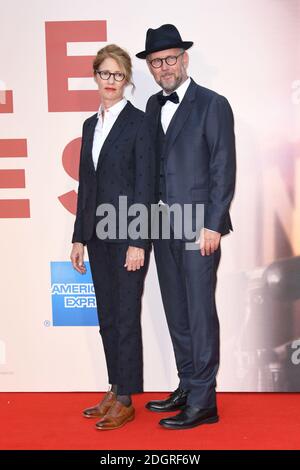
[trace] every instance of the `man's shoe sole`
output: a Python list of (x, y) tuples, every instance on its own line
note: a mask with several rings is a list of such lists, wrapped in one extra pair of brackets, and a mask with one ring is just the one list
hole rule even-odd
[(179, 426), (168, 424), (158, 423), (163, 427), (169, 429), (177, 430), (194, 428), (203, 424), (213, 424), (218, 422), (219, 420), (219, 416), (215, 417), (208, 418), (204, 420), (199, 423), (191, 425), (187, 425)]

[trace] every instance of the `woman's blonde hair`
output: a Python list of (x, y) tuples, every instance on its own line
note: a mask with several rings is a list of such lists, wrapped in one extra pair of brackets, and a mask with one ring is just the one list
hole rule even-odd
[(101, 63), (107, 58), (111, 58), (115, 60), (121, 68), (123, 73), (125, 73), (125, 80), (135, 88), (135, 86), (132, 80), (132, 64), (131, 59), (129, 55), (125, 50), (114, 44), (110, 44), (99, 50), (93, 62), (93, 71), (95, 76)]

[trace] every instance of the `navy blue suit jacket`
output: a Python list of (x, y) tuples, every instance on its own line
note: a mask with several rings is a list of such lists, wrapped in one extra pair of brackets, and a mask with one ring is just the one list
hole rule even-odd
[[(96, 217), (96, 210), (99, 204), (106, 203), (112, 204), (116, 211), (117, 217), (117, 235), (118, 233), (118, 216), (119, 196), (127, 196), (127, 204), (142, 203), (149, 207), (153, 201), (154, 179), (154, 154), (150, 139), (149, 129), (145, 113), (135, 107), (128, 101), (119, 115), (102, 147), (100, 154), (96, 171), (93, 164), (92, 153), (93, 139), (95, 127), (97, 123), (97, 113), (86, 120), (83, 125), (80, 160), (77, 211), (72, 242), (80, 242), (84, 244), (93, 236), (96, 224), (100, 217)], [(130, 245), (148, 249), (150, 243), (148, 239), (140, 239), (132, 240), (128, 238)], [(107, 242), (126, 242), (126, 239), (106, 239)], [(127, 224), (131, 221), (133, 217), (128, 217)]]
[[(233, 113), (227, 99), (213, 91), (198, 85), (192, 80), (182, 100), (171, 121), (166, 134), (166, 142), (164, 148), (164, 169), (166, 185), (166, 203), (170, 205), (177, 203), (181, 205), (188, 203), (204, 203), (204, 227), (219, 232), (223, 235), (232, 230), (232, 226), (229, 211), (235, 188), (236, 161)], [(146, 109), (146, 113), (149, 118), (152, 137), (155, 141), (160, 111), (157, 95), (162, 91), (149, 98)], [(159, 178), (159, 155), (157, 155), (157, 178)]]

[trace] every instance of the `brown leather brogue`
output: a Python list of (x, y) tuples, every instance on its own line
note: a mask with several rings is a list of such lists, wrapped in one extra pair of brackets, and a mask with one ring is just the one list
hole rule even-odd
[(105, 394), (105, 395), (99, 404), (93, 407), (85, 409), (83, 412), (83, 416), (87, 418), (101, 418), (105, 416), (105, 415), (113, 405), (116, 401), (116, 394), (111, 391), (110, 391)]
[(100, 430), (110, 430), (118, 428), (133, 420), (135, 416), (135, 410), (132, 405), (128, 406), (123, 405), (120, 401), (116, 401), (110, 408), (106, 414), (101, 420), (96, 423), (96, 428)]

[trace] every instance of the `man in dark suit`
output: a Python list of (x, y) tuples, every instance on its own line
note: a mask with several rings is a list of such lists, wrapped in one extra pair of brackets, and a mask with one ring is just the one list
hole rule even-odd
[(219, 365), (219, 324), (215, 302), (217, 271), (221, 255), (220, 238), (232, 229), (229, 208), (234, 194), (236, 165), (234, 127), (232, 110), (226, 98), (209, 89), (197, 85), (187, 74), (188, 60), (187, 49), (194, 44), (183, 40), (175, 26), (167, 24), (155, 29), (148, 29), (145, 50), (135, 55), (139, 58), (145, 59), (152, 75), (163, 90), (148, 99), (146, 111), (151, 127), (152, 136), (156, 145), (156, 202), (165, 206), (190, 204), (193, 210), (197, 204), (204, 204), (204, 224), (196, 251), (186, 249), (185, 238), (177, 239), (171, 219), (171, 236), (168, 240), (161, 236), (153, 240), (155, 257), (163, 303), (174, 350), (180, 385), (166, 400), (152, 401), (145, 406), (150, 410), (160, 412), (181, 410), (177, 415), (160, 420), (162, 427), (174, 429), (186, 429), (206, 423), (215, 423), (219, 420), (216, 402), (216, 376)]

